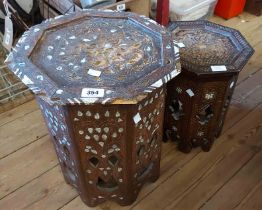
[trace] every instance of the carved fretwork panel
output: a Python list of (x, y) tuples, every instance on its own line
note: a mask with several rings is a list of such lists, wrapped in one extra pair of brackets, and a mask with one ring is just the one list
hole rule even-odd
[(229, 82), (231, 77), (225, 77), (221, 79), (211, 78), (207, 81), (201, 78), (197, 79), (188, 77), (189, 76), (183, 73), (169, 83), (168, 88), (165, 121), (165, 138), (168, 139), (177, 140), (179, 144), (180, 149), (185, 152), (189, 152), (194, 146), (201, 146), (204, 151), (209, 150), (213, 143), (217, 131), (219, 127), (219, 122), (224, 116), (228, 105), (230, 101), (225, 97), (233, 93), (228, 91), (230, 85)]
[(66, 181), (75, 187), (77, 187), (78, 183), (78, 177), (75, 166), (75, 157), (73, 153), (73, 150), (65, 117), (64, 107), (58, 106), (51, 106), (47, 103), (38, 97), (37, 98), (38, 102), (41, 110), (44, 117), (51, 137), (58, 157), (58, 159)]
[(133, 158), (136, 160), (133, 162), (134, 178), (133, 185), (139, 189), (145, 182), (145, 180), (153, 180), (157, 178), (159, 171), (159, 165), (161, 149), (162, 133), (162, 125), (164, 109), (165, 97), (165, 93), (163, 89), (160, 90), (153, 92), (151, 95), (141, 102), (138, 106), (137, 112), (139, 113), (141, 120), (136, 124), (134, 141), (133, 144), (135, 149), (133, 151)]
[(220, 117), (218, 121), (219, 125), (216, 132), (216, 137), (217, 137), (221, 134), (224, 123), (224, 122), (228, 108), (230, 104), (234, 90), (235, 87), (237, 82), (238, 76), (238, 74), (234, 74), (228, 81), (227, 88), (224, 100), (224, 104), (222, 109)]
[(246, 64), (254, 52), (252, 48), (239, 31), (207, 21), (199, 20), (201, 21), (180, 21), (171, 23), (168, 28), (176, 39), (183, 44), (180, 54), (182, 73), (168, 84), (167, 91), (167, 102), (165, 114), (165, 125), (166, 139), (170, 139), (179, 140), (179, 149), (184, 152), (190, 152), (193, 146), (201, 146), (204, 151), (209, 151), (213, 143), (215, 137), (221, 133), (222, 128), (225, 117), (233, 92), (234, 87), (239, 73)]
[(72, 131), (72, 141), (75, 145), (75, 153), (79, 159), (78, 170), (79, 174), (81, 197), (88, 205), (93, 206), (108, 200), (112, 200), (121, 204), (125, 205), (134, 201), (144, 183), (150, 181), (154, 181), (159, 177), (160, 161), (160, 155), (161, 151), (160, 147), (163, 133), (162, 128), (164, 115), (165, 97), (165, 87), (154, 90), (138, 104), (132, 105), (103, 105), (99, 104), (93, 105), (86, 105), (70, 106), (67, 111), (70, 127)]
[(191, 130), (189, 138), (193, 146), (198, 146), (200, 145), (203, 149), (207, 148), (209, 149), (213, 143), (215, 136), (215, 131), (220, 123), (218, 123), (221, 113), (224, 102), (225, 93), (227, 89), (228, 81), (211, 81), (209, 82), (199, 82), (199, 92), (201, 92), (197, 103), (192, 104), (192, 111), (190, 125), (190, 130)]
[(180, 142), (185, 135), (189, 135), (190, 130), (188, 124), (191, 119), (191, 109), (190, 104), (197, 101), (198, 95), (199, 95), (197, 87), (197, 83), (190, 79), (186, 79), (186, 77), (180, 74), (180, 79), (175, 79), (170, 82), (167, 86), (167, 98), (165, 116), (165, 140), (174, 140)]
[(125, 134), (127, 131), (126, 125), (127, 117), (127, 111), (120, 106), (102, 106), (81, 106), (73, 107), (71, 111), (75, 136), (79, 150), (82, 169), (81, 169), (84, 174), (86, 187), (92, 196), (92, 200), (114, 199), (119, 200), (123, 199), (122, 192), (126, 190), (122, 182), (127, 179), (123, 169), (125, 165), (126, 157), (125, 153), (126, 143), (127, 140)]

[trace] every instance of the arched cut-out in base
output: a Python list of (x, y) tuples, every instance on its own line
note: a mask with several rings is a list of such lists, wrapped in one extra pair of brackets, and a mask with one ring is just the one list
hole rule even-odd
[(111, 192), (116, 191), (114, 190), (118, 189), (118, 184), (114, 178), (112, 176), (108, 181), (104, 181), (101, 177), (98, 177), (97, 185), (96, 183), (98, 189), (102, 191)]

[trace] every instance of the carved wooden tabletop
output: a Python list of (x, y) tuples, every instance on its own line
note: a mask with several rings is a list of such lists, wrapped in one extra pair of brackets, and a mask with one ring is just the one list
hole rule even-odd
[(24, 34), (11, 54), (8, 59), (9, 68), (36, 94), (41, 94), (44, 99), (50, 103), (63, 104), (86, 103), (123, 103), (125, 104), (136, 103), (153, 90), (161, 86), (179, 73), (179, 65), (177, 65), (173, 41), (171, 33), (161, 26), (157, 24), (151, 19), (131, 13), (126, 13), (107, 11), (87, 10), (82, 12), (57, 17), (52, 20), (48, 20), (32, 28)]
[(239, 72), (247, 62), (253, 53), (253, 49), (247, 42), (240, 32), (234, 29), (223, 26), (206, 21), (188, 21), (186, 22), (175, 22), (169, 25), (169, 29), (173, 34), (177, 41), (184, 43), (185, 47), (181, 49), (181, 53), (180, 54), (182, 67), (197, 74), (223, 73), (230, 72)]

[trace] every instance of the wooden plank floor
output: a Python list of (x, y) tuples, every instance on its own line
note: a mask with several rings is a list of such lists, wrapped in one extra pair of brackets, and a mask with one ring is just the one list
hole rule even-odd
[[(161, 176), (157, 182), (148, 184), (141, 191), (137, 200), (132, 206), (121, 207), (114, 203), (107, 202), (93, 209), (102, 210), (124, 210), (128, 209), (147, 210), (160, 210), (164, 209), (185, 210), (199, 209), (206, 210), (227, 210), (231, 209), (246, 210), (252, 209), (257, 210), (262, 210), (262, 95), (262, 17), (256, 17), (246, 13), (227, 22), (214, 16), (213, 21), (238, 29), (245, 35), (247, 39), (257, 51), (240, 75), (223, 131), (221, 137), (217, 139), (211, 151), (206, 153), (196, 149), (189, 154), (184, 154), (176, 150), (176, 145), (172, 143), (163, 143), (161, 166)], [(79, 210), (90, 209), (82, 203), (76, 191), (64, 182), (53, 147), (48, 136), (43, 119), (35, 101), (32, 101), (0, 115), (0, 210), (26, 209), (47, 210), (59, 209), (66, 210)]]

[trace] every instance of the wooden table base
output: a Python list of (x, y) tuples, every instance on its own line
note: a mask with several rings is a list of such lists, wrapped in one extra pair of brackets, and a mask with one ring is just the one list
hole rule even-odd
[(139, 104), (133, 105), (94, 105), (55, 106), (51, 106), (38, 97), (38, 102), (42, 111), (56, 150), (57, 155), (66, 181), (77, 189), (83, 201), (89, 206), (95, 206), (107, 200), (112, 200), (122, 205), (129, 205), (134, 202), (143, 184), (147, 182), (153, 182), (157, 180), (159, 176), (161, 146), (164, 109), (165, 93), (163, 87), (153, 92)]

